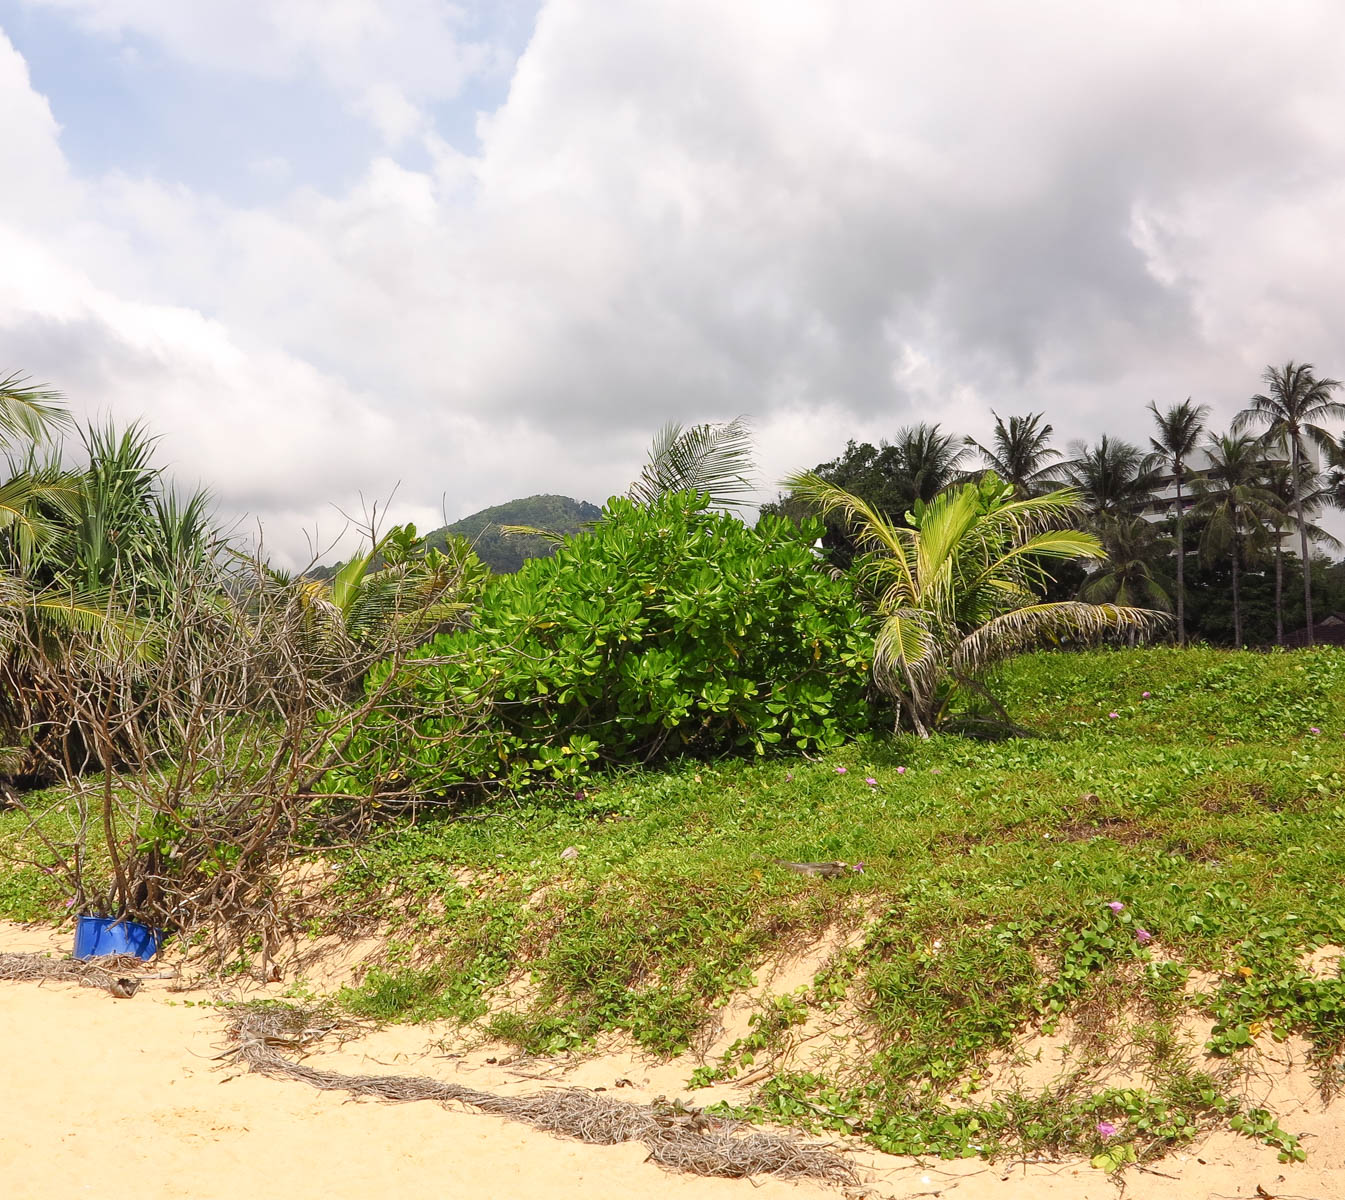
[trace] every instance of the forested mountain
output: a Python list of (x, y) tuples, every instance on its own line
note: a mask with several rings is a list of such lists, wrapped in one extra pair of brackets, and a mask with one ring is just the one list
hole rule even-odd
[(471, 542), (478, 556), (496, 573), (509, 573), (518, 569), (526, 559), (547, 556), (553, 548), (547, 540), (539, 537), (507, 536), (500, 531), (502, 526), (521, 525), (563, 534), (576, 533), (601, 515), (600, 508), (590, 503), (559, 495), (534, 495), (482, 510), (427, 535), (427, 546), (443, 548), (448, 534), (459, 535)]

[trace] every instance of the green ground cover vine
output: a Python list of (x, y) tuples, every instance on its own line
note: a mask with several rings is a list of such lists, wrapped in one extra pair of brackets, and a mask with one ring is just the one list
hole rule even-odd
[[(855, 933), (850, 949), (799, 993), (767, 1001), (746, 1037), (688, 1081), (703, 1085), (781, 1061), (746, 1110), (751, 1115), (852, 1132), (887, 1150), (958, 1155), (1037, 1147), (1086, 1153), (1107, 1170), (1149, 1158), (1217, 1123), (1259, 1139), (1290, 1160), (1304, 1153), (1292, 1130), (1242, 1098), (1235, 1073), (1261, 1042), (1293, 1033), (1306, 1039), (1325, 1092), (1338, 1087), (1345, 1034), (1345, 982), (1328, 948), (1345, 944), (1345, 667), (1345, 654), (1334, 650), (1268, 656), (1160, 649), (1028, 655), (1000, 671), (995, 691), (1037, 736), (990, 742), (945, 736), (858, 741), (807, 757), (675, 761), (655, 770), (616, 771), (549, 798), (391, 826), (357, 852), (328, 854), (338, 868), (318, 931), (377, 924), (393, 941), (389, 962), (341, 1001), (378, 1019), (480, 1018), (495, 997), (488, 1032), (536, 1053), (585, 1050), (604, 1032), (621, 1031), (655, 1055), (692, 1047), (722, 1004), (749, 985), (761, 963), (837, 929)], [(1083, 1066), (1123, 1051), (1138, 1056), (1142, 1085), (1116, 1088), (1083, 1071), (1050, 1094), (982, 1095), (986, 1063), (1027, 1030), (1054, 1027), (1078, 1039)], [(781, 1052), (815, 1016), (844, 1009), (864, 1051), (834, 1070), (792, 1070)], [(27, 865), (0, 872), (0, 914), (16, 920), (63, 910), (43, 882), (40, 846), (25, 838)], [(775, 860), (862, 863), (836, 880), (797, 875)], [(1191, 1052), (1179, 1038), (1183, 1020), (1205, 1022), (1210, 1043)], [(0, 845), (13, 850), (19, 825), (0, 813)], [(521, 982), (515, 1003), (499, 1006), (502, 987)]]

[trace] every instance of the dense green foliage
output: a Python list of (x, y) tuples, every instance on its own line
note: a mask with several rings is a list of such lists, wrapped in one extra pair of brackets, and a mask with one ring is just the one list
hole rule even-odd
[[(866, 1051), (836, 1073), (780, 1074), (763, 1090), (758, 1114), (858, 1131), (888, 1150), (964, 1154), (1027, 1145), (1100, 1152), (1094, 1126), (1108, 1119), (1143, 1156), (1188, 1138), (1211, 1121), (1233, 1120), (1291, 1155), (1299, 1150), (1267, 1114), (1242, 1111), (1220, 1063), (1236, 1068), (1248, 1044), (1292, 1029), (1310, 1040), (1323, 1080), (1339, 1079), (1345, 980), (1302, 967), (1305, 951), (1345, 939), (1345, 724), (1345, 655), (1333, 650), (1269, 657), (1201, 650), (1159, 649), (1027, 656), (1004, 667), (996, 686), (1017, 714), (1044, 735), (984, 745), (948, 737), (848, 747), (816, 761), (687, 765), (619, 780), (558, 807), (503, 811), (495, 821), (446, 822), (404, 831), (344, 866), (340, 886), (354, 912), (378, 905), (395, 924), (393, 963), (348, 1000), (376, 1015), (481, 1015), (490, 989), (530, 969), (536, 995), (495, 1018), (490, 1030), (536, 1051), (567, 1049), (613, 1027), (664, 1053), (685, 1047), (723, 998), (745, 986), (764, 957), (837, 926), (864, 930), (853, 949), (830, 962), (803, 992), (764, 1007), (751, 1035), (697, 1073), (699, 1082), (750, 1070), (785, 1050), (800, 1021), (852, 1008), (850, 1041)], [(1136, 1052), (1146, 1083), (1120, 1090), (1076, 1079), (1072, 1092), (968, 1101), (989, 1054), (1039, 1024), (1061, 1022), (1080, 1047), (1078, 1065)], [(863, 861), (866, 871), (834, 880), (801, 877), (775, 866), (774, 859)], [(1215, 1060), (1181, 1049), (1180, 1031), (1204, 1022)]]
[[(83, 460), (70, 467), (59, 466), (60, 446), (32, 443), (25, 448), (26, 462), (1, 489), (14, 503), (0, 527), (0, 742), (16, 747), (4, 764), (15, 775), (52, 777), (51, 760), (82, 755), (84, 735), (53, 732), (69, 723), (68, 696), (62, 695), (62, 682), (94, 680), (100, 655), (138, 639), (152, 652), (154, 623), (169, 613), (188, 576), (212, 562), (220, 553), (221, 539), (212, 522), (207, 492), (179, 495), (154, 463), (155, 440), (138, 423), (120, 430), (109, 424), (78, 428)], [(131, 756), (130, 737), (116, 738), (116, 757)], [(112, 757), (106, 746), (97, 757)]]
[[(762, 998), (748, 1034), (687, 1068), (693, 1089), (771, 1067), (739, 1113), (862, 1134), (885, 1151), (955, 1155), (1069, 1147), (1111, 1171), (1222, 1123), (1300, 1159), (1299, 1141), (1238, 1091), (1266, 1038), (1305, 1037), (1325, 1095), (1345, 1087), (1345, 725), (1345, 653), (1260, 656), (1175, 648), (1010, 657), (1043, 640), (1076, 647), (1087, 634), (1150, 630), (1154, 615), (1075, 599), (1170, 603), (1166, 555), (1153, 457), (1109, 438), (1061, 463), (1040, 416), (999, 421), (990, 449), (917, 425), (880, 450), (856, 446), (828, 468), (884, 490), (872, 505), (816, 475), (795, 475), (787, 519), (765, 514), (754, 530), (669, 481), (697, 477), (740, 490), (747, 434), (734, 426), (666, 430), (632, 496), (597, 510), (552, 496), (480, 513), (467, 533), (488, 553), (503, 524), (571, 534), (505, 543), (519, 569), (489, 578), (464, 539), (440, 530), (446, 553), (397, 526), (326, 579), (291, 579), (256, 561), (251, 591), (210, 525), (203, 496), (180, 502), (163, 483), (142, 432), (86, 431), (87, 468), (38, 467), (36, 446), (0, 504), (8, 637), (4, 721), (65, 768), (62, 788), (28, 793), (0, 815), (0, 916), (26, 919), (73, 909), (141, 913), (179, 929), (264, 923), (255, 946), (271, 946), (293, 857), (319, 845), (338, 868), (314, 932), (375, 919), (393, 935), (384, 962), (342, 1001), (375, 1018), (453, 1016), (532, 1053), (572, 1049), (617, 1029), (659, 1054), (693, 1046), (714, 1008), (751, 985), (760, 966), (801, 945), (833, 945), (803, 988)], [(1327, 596), (1340, 582), (1322, 569), (1296, 601), (1283, 533), (1322, 540), (1307, 522), (1345, 481), (1276, 468), (1268, 441), (1208, 441), (1209, 470), (1188, 474), (1184, 615), (1209, 636), (1227, 578), (1233, 642)], [(990, 1064), (1032, 1035), (1064, 1030), (1071, 1068), (1041, 1093), (988, 1091)], [(46, 394), (0, 383), (0, 434), (34, 436), (49, 423)], [(1157, 442), (1176, 475), (1203, 416), (1189, 404), (1156, 419), (1189, 427)], [(416, 806), (416, 822), (387, 822), (384, 802), (468, 795), (500, 807)], [(844, 519), (833, 570), (812, 548), (824, 525), (800, 513), (805, 502)], [(792, 1048), (833, 1020), (849, 1048), (799, 1062)], [(895, 734), (874, 737), (881, 714), (875, 686), (900, 704)], [(1012, 475), (963, 470), (969, 445)], [(976, 743), (944, 734), (974, 726), (1006, 740)], [(1062, 474), (1079, 490), (1042, 494)]]
[[(552, 558), (531, 560), (516, 574), (491, 581), (468, 629), (436, 638), (404, 668), (405, 722), (374, 716), (356, 736), (379, 750), (375, 776), (335, 781), (340, 791), (374, 788), (433, 793), (465, 781), (579, 780), (597, 765), (645, 763), (677, 754), (710, 755), (736, 751), (803, 750), (833, 747), (868, 728), (867, 683), (871, 638), (850, 584), (819, 568), (810, 546), (818, 530), (779, 520), (750, 529), (736, 518), (707, 508), (702, 498), (683, 492), (646, 505), (615, 498), (591, 533), (567, 540)], [(427, 698), (448, 693), (489, 700), (489, 714), (481, 727), (445, 726), (417, 717)]]
[[(1148, 405), (1154, 424), (1147, 448), (1103, 433), (1094, 443), (1072, 442), (1067, 458), (1050, 443), (1052, 428), (1040, 412), (995, 419), (992, 437), (984, 444), (971, 437), (957, 438), (934, 423), (906, 427), (878, 445), (849, 443), (844, 454), (806, 473), (855, 495), (896, 526), (936, 491), (991, 470), (1011, 484), (1019, 497), (1040, 495), (1066, 481), (1081, 493), (1088, 512), (1088, 529), (1104, 543), (1107, 559), (1088, 576), (1075, 564), (1057, 571), (1048, 600), (1121, 598), (1174, 611), (1173, 638), (1237, 645), (1311, 645), (1320, 634), (1304, 627), (1311, 612), (1315, 622), (1341, 607), (1339, 597), (1315, 600), (1323, 550), (1339, 551), (1341, 544), (1317, 522), (1325, 507), (1345, 508), (1345, 451), (1336, 427), (1345, 416), (1345, 406), (1333, 398), (1341, 383), (1316, 375), (1311, 364), (1291, 362), (1265, 371), (1266, 394), (1255, 395), (1234, 421), (1233, 436), (1209, 428), (1209, 407), (1187, 400), (1164, 409)], [(832, 512), (824, 543), (834, 564), (849, 568), (858, 549), (853, 526)], [(761, 509), (766, 514), (799, 518), (815, 514), (817, 505), (786, 481), (789, 491)], [(1271, 620), (1244, 619), (1242, 594), (1271, 591)], [(1258, 437), (1237, 438), (1242, 428), (1256, 428)], [(965, 460), (973, 450), (981, 464)]]
[[(483, 1017), (494, 994), (489, 1032), (539, 1053), (581, 1047), (603, 1030), (623, 1029), (652, 1051), (684, 1049), (724, 999), (748, 985), (761, 962), (839, 927), (855, 937), (802, 991), (766, 1001), (750, 1034), (688, 1075), (693, 1086), (771, 1064), (806, 1022), (844, 1017), (856, 1055), (834, 1069), (776, 1070), (747, 1113), (860, 1134), (887, 1150), (955, 1155), (1041, 1148), (1148, 1157), (1222, 1121), (1292, 1157), (1304, 1152), (1268, 1111), (1243, 1106), (1235, 1071), (1255, 1063), (1253, 1044), (1293, 1031), (1308, 1039), (1324, 1087), (1340, 1083), (1345, 985), (1338, 968), (1307, 970), (1305, 952), (1345, 941), (1345, 654), (1331, 649), (1271, 656), (1164, 648), (1023, 656), (1001, 668), (995, 690), (1040, 737), (975, 744), (954, 736), (854, 744), (812, 760), (689, 762), (609, 780), (559, 803), (400, 826), (342, 859), (330, 903), (331, 921), (382, 919), (389, 931), (387, 964), (344, 998), (353, 1009), (383, 1018)], [(990, 1054), (1040, 1025), (1059, 1025), (1078, 1049), (1070, 1090), (976, 1096)], [(42, 846), (12, 814), (0, 814), (0, 845), (30, 862), (0, 888), (0, 913), (31, 918), (36, 902), (63, 911), (41, 868)], [(774, 860), (864, 862), (865, 871), (827, 880), (790, 873)], [(1133, 1082), (1118, 1088), (1088, 1067), (1136, 1054)], [(496, 990), (530, 973), (533, 987), (502, 1008)], [(1207, 1046), (1184, 1047), (1183, 1030), (1204, 1026)], [(1104, 1147), (1095, 1130), (1103, 1120), (1119, 1130)]]

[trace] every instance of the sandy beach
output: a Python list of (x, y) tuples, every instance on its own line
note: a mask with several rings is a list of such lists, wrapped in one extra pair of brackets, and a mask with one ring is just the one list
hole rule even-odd
[[(645, 1161), (643, 1145), (595, 1146), (572, 1143), (498, 1118), (432, 1103), (394, 1104), (315, 1091), (305, 1085), (248, 1075), (216, 1057), (225, 1047), (218, 993), (169, 991), (168, 981), (149, 980), (130, 1001), (68, 983), (0, 983), (0, 1054), (4, 1063), (3, 1124), (0, 1128), (0, 1196), (23, 1198), (99, 1197), (108, 1200), (253, 1197), (534, 1196), (554, 1200), (605, 1200), (610, 1197), (817, 1198), (843, 1195), (829, 1186), (773, 1180), (724, 1180), (672, 1175)], [(1321, 1105), (1306, 1071), (1297, 1064), (1266, 1072), (1265, 1096), (1286, 1127), (1304, 1135), (1310, 1159), (1302, 1166), (1281, 1165), (1271, 1150), (1226, 1131), (1124, 1179), (1124, 1196), (1144, 1200), (1213, 1200), (1270, 1195), (1328, 1200), (1345, 1194), (1345, 1138), (1338, 1128), (1338, 1113)], [(670, 1086), (666, 1068), (598, 1058), (556, 1075), (520, 1075), (477, 1055), (448, 1055), (434, 1027), (396, 1025), (310, 1059), (334, 1070), (433, 1075), (500, 1091), (520, 1092), (565, 1082), (593, 1087), (626, 1075), (635, 1086), (622, 1094), (638, 1101)], [(1123, 1189), (1084, 1162), (1042, 1164), (918, 1161), (857, 1150), (851, 1155), (865, 1185), (849, 1194), (879, 1197), (955, 1196), (958, 1200), (1074, 1200), (1118, 1196)], [(0, 925), (0, 951), (63, 953), (68, 939), (63, 933)]]

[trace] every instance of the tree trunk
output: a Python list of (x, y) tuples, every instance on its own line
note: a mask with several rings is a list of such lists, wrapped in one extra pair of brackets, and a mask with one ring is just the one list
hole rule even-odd
[(1284, 644), (1283, 623), (1283, 568), (1282, 533), (1277, 527), (1274, 532), (1276, 537), (1275, 558), (1275, 599), (1276, 643), (1281, 648)]
[(1234, 649), (1241, 649), (1243, 645), (1239, 586), (1240, 578), (1239, 574), (1240, 544), (1236, 538), (1233, 545), (1232, 562), (1232, 592), (1234, 636)]
[(1306, 644), (1310, 647), (1315, 645), (1307, 526), (1304, 515), (1304, 508), (1302, 496), (1302, 482), (1299, 461), (1299, 439), (1297, 430), (1290, 430), (1291, 466), (1293, 481), (1296, 518), (1299, 528), (1303, 576), (1306, 629)]
[(911, 694), (909, 698), (908, 705), (917, 734), (922, 740), (927, 740), (930, 736), (929, 731), (922, 717), (920, 709), (923, 705), (923, 698), (920, 693), (908, 664), (903, 657), (900, 661)]
[(1177, 611), (1176, 618), (1178, 647), (1186, 644), (1184, 617), (1184, 512), (1182, 492), (1182, 464), (1179, 458), (1174, 464), (1174, 474), (1176, 486), (1177, 504), (1176, 543), (1176, 594)]

